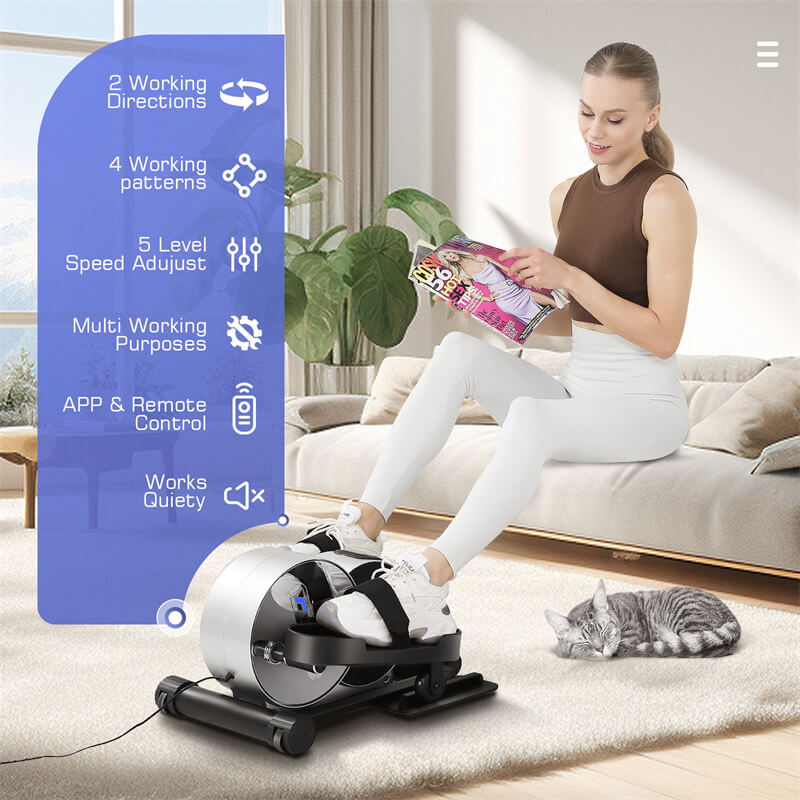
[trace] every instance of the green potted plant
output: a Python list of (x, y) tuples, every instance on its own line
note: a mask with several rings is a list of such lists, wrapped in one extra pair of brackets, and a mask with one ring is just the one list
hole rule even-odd
[[(285, 233), (285, 336), (289, 348), (311, 366), (311, 393), (346, 392), (367, 393), (374, 371), (378, 348), (390, 348), (401, 341), (416, 313), (418, 301), (415, 285), (407, 278), (413, 255), (404, 232), (385, 223), (388, 208), (400, 209), (417, 225), (423, 238), (436, 245), (463, 233), (453, 220), (449, 209), (444, 203), (417, 189), (405, 188), (389, 193), (376, 213), (371, 224), (359, 231), (349, 232), (346, 225), (335, 225), (310, 240), (289, 231)], [(302, 144), (288, 138), (285, 155), (285, 205), (289, 208), (318, 201), (323, 197), (322, 178), (339, 180), (338, 176), (325, 172), (315, 172), (296, 166), (303, 154)]]

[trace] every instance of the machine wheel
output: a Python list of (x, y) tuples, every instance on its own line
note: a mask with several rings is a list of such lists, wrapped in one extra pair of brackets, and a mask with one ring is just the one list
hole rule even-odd
[(272, 746), (280, 752), (294, 756), (302, 755), (310, 748), (314, 741), (316, 733), (313, 721), (307, 717), (297, 719), (294, 725), (289, 729), (278, 727), (274, 730), (272, 738)]
[(426, 672), (418, 676), (415, 682), (415, 694), (424, 702), (428, 703), (434, 701), (443, 696), (446, 690), (446, 682), (442, 676), (438, 677), (432, 684), (430, 672)]

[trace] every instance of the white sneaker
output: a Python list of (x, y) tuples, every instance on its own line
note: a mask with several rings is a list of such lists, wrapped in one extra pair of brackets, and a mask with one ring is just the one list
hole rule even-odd
[(383, 544), (389, 537), (383, 532), (374, 540), (369, 538), (357, 521), (362, 517), (362, 509), (347, 499), (343, 505), (337, 518), (323, 518), (309, 527), (305, 537), (296, 543), (285, 547), (296, 552), (313, 554), (335, 550), (346, 550), (357, 553), (381, 558)]
[[(424, 642), (434, 641), (443, 635), (455, 633), (458, 628), (446, 603), (450, 580), (440, 587), (432, 584), (424, 564), (428, 558), (421, 553), (400, 553), (395, 564), (392, 568), (381, 567), (374, 571), (373, 576), (384, 580), (392, 587), (409, 620), (408, 637)], [(392, 637), (383, 618), (371, 600), (364, 593), (353, 591), (347, 594), (327, 600), (317, 609), (316, 619), (318, 623), (352, 637), (362, 638), (369, 644), (388, 647), (392, 642)]]

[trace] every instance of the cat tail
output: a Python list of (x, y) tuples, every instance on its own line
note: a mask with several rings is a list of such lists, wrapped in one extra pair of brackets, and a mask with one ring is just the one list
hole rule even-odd
[(667, 657), (672, 656), (685, 657), (706, 656), (710, 657), (728, 655), (733, 651), (740, 637), (741, 629), (738, 620), (732, 617), (716, 629), (699, 631), (684, 631), (679, 634), (673, 634), (661, 640), (643, 642), (638, 644), (634, 650), (633, 655), (647, 657)]

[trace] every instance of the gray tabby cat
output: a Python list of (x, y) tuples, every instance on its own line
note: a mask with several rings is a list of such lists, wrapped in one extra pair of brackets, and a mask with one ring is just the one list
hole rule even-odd
[(676, 586), (658, 590), (641, 590), (633, 592), (619, 592), (606, 596), (604, 583), (601, 578), (593, 597), (574, 607), (566, 617), (547, 608), (544, 614), (558, 636), (558, 655), (568, 658), (609, 658), (614, 656), (677, 657), (711, 657), (729, 655), (736, 647), (741, 631), (738, 621), (724, 602), (713, 594), (696, 588)]

